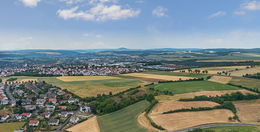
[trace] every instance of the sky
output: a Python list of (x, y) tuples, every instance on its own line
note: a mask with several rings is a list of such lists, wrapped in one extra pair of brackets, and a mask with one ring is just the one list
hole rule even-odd
[(31, 49), (91, 49), (118, 48), (122, 47), (134, 49), (169, 48), (260, 48), (260, 0), (0, 0), (0, 50)]

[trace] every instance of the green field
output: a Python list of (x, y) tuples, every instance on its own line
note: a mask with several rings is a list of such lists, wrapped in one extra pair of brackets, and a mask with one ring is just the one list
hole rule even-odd
[(137, 120), (137, 116), (142, 112), (149, 106), (149, 102), (145, 101), (142, 101), (127, 107), (121, 110), (99, 117), (98, 116), (98, 120), (101, 132), (147, 132), (149, 131), (144, 128), (143, 128), (139, 125)]
[[(103, 94), (103, 93), (107, 94), (110, 92), (115, 93), (123, 91), (130, 88), (139, 86), (140, 85), (144, 84), (145, 83), (141, 81), (136, 79), (131, 79), (121, 78), (115, 79), (99, 80), (81, 81), (77, 81), (65, 82), (60, 80), (55, 77), (31, 77), (19, 76), (15, 76), (11, 78), (18, 78), (17, 81), (21, 81), (25, 79), (36, 79), (40, 81), (45, 81), (55, 86), (57, 86), (63, 89), (66, 89), (81, 97), (90, 97), (95, 96), (98, 94)], [(6, 80), (6, 78), (2, 79), (5, 80)]]
[(234, 77), (233, 77), (230, 83), (237, 85), (240, 85), (246, 87), (255, 89), (256, 88), (260, 90), (260, 80), (258, 79), (247, 78), (237, 77), (238, 78)]
[(212, 91), (229, 90), (238, 90), (238, 88), (236, 87), (231, 86), (223, 84), (207, 81), (188, 81), (184, 82), (177, 82), (161, 83), (153, 85), (148, 86), (148, 88), (154, 88), (160, 91), (170, 91), (174, 93), (174, 94), (178, 94), (194, 92), (205, 91)]
[(204, 129), (202, 129), (206, 131), (207, 130), (212, 130), (209, 132), (213, 131), (214, 132), (260, 132), (260, 127), (244, 126), (225, 126), (221, 127), (216, 127)]
[(192, 77), (197, 78), (205, 78), (209, 75), (198, 74), (194, 73), (188, 73), (174, 72), (159, 71), (150, 71), (148, 72), (143, 72), (146, 74), (151, 74), (162, 75), (177, 76), (179, 76)]
[(0, 132), (13, 132), (15, 130), (19, 130), (23, 127), (24, 123), (25, 122), (15, 122), (13, 123), (0, 123)]

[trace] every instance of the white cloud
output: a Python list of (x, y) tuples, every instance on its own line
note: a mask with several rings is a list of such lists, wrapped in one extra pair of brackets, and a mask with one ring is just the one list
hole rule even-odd
[(211, 19), (217, 17), (225, 16), (226, 14), (227, 13), (223, 11), (220, 11), (216, 12), (212, 14), (207, 18)]
[(65, 2), (67, 4), (74, 4), (84, 1), (82, 0), (60, 0), (61, 2)]
[(166, 11), (167, 13), (167, 8), (166, 8), (159, 6), (155, 8), (152, 12), (153, 15), (157, 17), (166, 17), (167, 16)]
[(248, 10), (260, 10), (260, 2), (256, 1), (252, 1), (242, 4), (242, 8)]
[(235, 11), (234, 14), (237, 15), (246, 15), (246, 12), (244, 11)]
[[(116, 20), (125, 19), (135, 17), (139, 15), (140, 14), (140, 10), (127, 9), (123, 9), (120, 5), (108, 5), (110, 6), (103, 4), (98, 4), (88, 10), (84, 11), (77, 10), (80, 8), (78, 6), (68, 9), (58, 10), (57, 12), (58, 16), (66, 20), (69, 19), (81, 19), (89, 21), (99, 21)], [(102, 0), (103, 2), (109, 0)]]
[(85, 37), (89, 37), (102, 38), (104, 36), (100, 34), (88, 33), (84, 33), (83, 36)]
[(36, 7), (37, 6), (40, 1), (41, 3), (41, 0), (18, 0), (21, 2), (26, 6), (29, 7), (33, 8), (31, 7)]

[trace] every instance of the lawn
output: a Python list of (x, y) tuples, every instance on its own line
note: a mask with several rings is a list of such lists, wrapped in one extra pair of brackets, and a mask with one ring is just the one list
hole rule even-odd
[(246, 87), (255, 89), (256, 88), (260, 90), (260, 80), (258, 79), (247, 78), (237, 77), (233, 77), (233, 79), (229, 82), (236, 85), (240, 85)]
[(15, 122), (13, 123), (0, 123), (0, 132), (13, 132), (15, 130), (19, 130), (23, 127), (24, 123), (25, 122)]
[[(115, 93), (123, 91), (130, 88), (139, 86), (140, 85), (145, 84), (145, 82), (135, 79), (129, 79), (117, 77), (109, 77), (111, 79), (107, 79), (108, 77), (93, 77), (93, 79), (90, 78), (92, 77), (79, 77), (67, 78), (69, 77), (61, 78), (66, 80), (67, 81), (63, 81), (55, 77), (35, 77), (16, 76), (11, 78), (18, 78), (17, 81), (28, 80), (34, 80), (45, 81), (55, 86), (57, 86), (63, 89), (66, 89), (81, 97), (88, 97), (97, 96), (97, 94), (107, 94), (110, 92)], [(80, 81), (76, 81), (76, 78), (80, 79), (78, 80)], [(6, 80), (6, 78), (3, 79)]]
[(225, 126), (221, 127), (216, 127), (204, 129), (202, 129), (206, 131), (207, 130), (213, 130), (215, 132), (260, 132), (260, 127), (244, 126)]
[(145, 101), (142, 101), (127, 107), (121, 110), (99, 117), (98, 116), (98, 120), (101, 132), (149, 132), (146, 129), (141, 127), (138, 123), (137, 119), (138, 115), (142, 112), (149, 106), (149, 102)]
[(150, 71), (148, 72), (143, 72), (146, 74), (151, 74), (162, 75), (177, 76), (193, 77), (196, 78), (204, 78), (208, 76), (208, 75), (201, 74), (191, 73), (187, 73), (177, 72), (173, 72), (159, 71)]
[(188, 81), (184, 82), (177, 82), (161, 83), (153, 85), (148, 86), (148, 88), (154, 88), (160, 91), (170, 91), (174, 93), (174, 94), (178, 94), (194, 92), (207, 91), (213, 91), (230, 90), (238, 90), (238, 88), (236, 87), (231, 86), (214, 82), (206, 81)]

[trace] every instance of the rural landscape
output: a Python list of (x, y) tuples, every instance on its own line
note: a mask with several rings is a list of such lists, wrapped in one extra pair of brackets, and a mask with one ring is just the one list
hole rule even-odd
[(0, 0), (0, 132), (260, 132), (260, 0)]
[[(42, 51), (44, 54), (31, 50), (1, 52), (0, 68), (1, 78), (1, 119), (0, 130), (5, 132), (22, 131), (57, 131), (80, 132), (159, 132), (165, 131), (174, 132), (215, 132), (230, 131), (255, 132), (260, 131), (260, 83), (259, 79), (260, 67), (260, 49), (254, 49), (243, 50), (239, 49), (197, 49), (193, 50), (185, 49), (136, 50), (124, 49), (114, 49), (116, 50), (93, 51), (87, 51), (83, 54), (77, 51), (64, 51), (60, 50)], [(73, 56), (84, 57), (78, 61), (67, 63)], [(155, 55), (159, 58), (150, 59), (150, 55)], [(169, 61), (170, 56), (179, 60)], [(86, 58), (91, 53), (94, 57)], [(105, 69), (106, 74), (101, 70), (96, 69)], [(183, 59), (182, 55), (189, 56)], [(110, 52), (109, 56), (103, 54)], [(48, 58), (48, 61), (41, 62)], [(222, 56), (223, 60), (218, 60)]]

